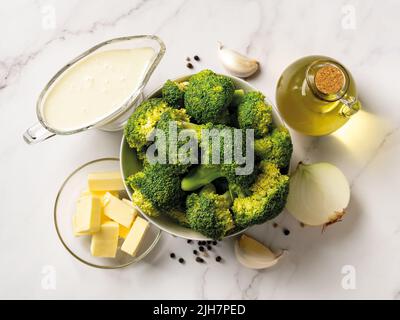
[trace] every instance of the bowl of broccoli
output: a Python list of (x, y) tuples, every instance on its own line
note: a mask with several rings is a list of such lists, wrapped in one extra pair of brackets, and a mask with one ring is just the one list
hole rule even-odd
[[(289, 187), (288, 171), (293, 148), (290, 134), (273, 105), (265, 96), (244, 80), (232, 76), (217, 74), (210, 70), (203, 70), (198, 73), (167, 81), (144, 100), (135, 110), (125, 126), (120, 151), (121, 172), (125, 180), (126, 189), (132, 200), (147, 219), (161, 229), (173, 235), (194, 240), (216, 240), (237, 235), (253, 225), (263, 223), (274, 218), (281, 213), (285, 205)], [(251, 141), (250, 147), (246, 144), (247, 152), (252, 152), (254, 161), (254, 169), (245, 174), (237, 174), (237, 170), (243, 165), (234, 159), (230, 162), (197, 161), (191, 162), (180, 156), (170, 157), (172, 150), (182, 149), (189, 140), (178, 140), (173, 149), (170, 126), (173, 121), (177, 135), (189, 130), (195, 138), (195, 148), (200, 149), (206, 139), (205, 130), (223, 132), (243, 132), (239, 137), (245, 137), (245, 131), (250, 129), (254, 137)], [(227, 146), (226, 136), (221, 135), (215, 144), (209, 145), (195, 156), (209, 159), (217, 152), (221, 159), (235, 151)], [(166, 154), (166, 159), (176, 159), (166, 163), (156, 163), (148, 160), (149, 149), (157, 146), (156, 152)], [(165, 133), (166, 139), (162, 140), (155, 132)], [(242, 156), (250, 154), (243, 151)]]

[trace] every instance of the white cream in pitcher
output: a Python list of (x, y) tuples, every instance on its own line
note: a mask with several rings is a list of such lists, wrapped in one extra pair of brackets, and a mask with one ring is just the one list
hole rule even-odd
[(111, 50), (95, 53), (77, 63), (64, 73), (61, 78), (57, 80), (45, 98), (43, 105), (43, 112), (45, 120), (51, 127), (61, 131), (68, 131), (84, 127), (94, 123), (119, 108), (138, 87), (150, 62), (154, 56), (154, 50), (150, 48), (136, 48), (134, 49), (125, 49)]

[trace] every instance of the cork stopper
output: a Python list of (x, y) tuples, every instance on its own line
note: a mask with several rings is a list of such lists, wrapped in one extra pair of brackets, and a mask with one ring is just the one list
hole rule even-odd
[(315, 77), (315, 85), (318, 90), (324, 94), (329, 95), (338, 93), (343, 87), (345, 83), (345, 77), (342, 71), (337, 67), (331, 65), (327, 65), (322, 67), (316, 72)]

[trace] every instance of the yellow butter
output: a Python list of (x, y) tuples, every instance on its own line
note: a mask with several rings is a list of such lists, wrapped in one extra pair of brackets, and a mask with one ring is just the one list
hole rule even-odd
[(125, 198), (123, 199), (122, 200), (122, 201), (130, 206), (135, 208), (135, 207), (132, 201)]
[(127, 204), (118, 198), (109, 193), (106, 193), (103, 198), (103, 211), (106, 216), (122, 225), (127, 228), (131, 228), (130, 227), (133, 221), (137, 214), (136, 209), (131, 206)]
[(101, 214), (101, 218), (100, 223), (102, 224), (106, 222), (107, 222), (112, 220), (108, 217), (102, 212)]
[(117, 251), (118, 241), (119, 227), (118, 223), (111, 221), (105, 223), (100, 226), (100, 231), (92, 235), (91, 246), (90, 250), (92, 255), (98, 257), (109, 257), (111, 258), (115, 257)]
[(89, 232), (79, 232), (77, 231), (76, 220), (76, 215), (75, 213), (72, 217), (72, 223), (74, 236), (81, 236), (90, 235), (93, 233)]
[(123, 226), (124, 225), (119, 225), (119, 237), (125, 239), (126, 239), (127, 236), (130, 230), (130, 229)]
[(102, 197), (108, 192), (109, 192), (113, 195), (117, 197), (119, 196), (119, 192), (117, 191), (108, 191), (110, 190), (104, 191), (95, 191), (85, 190), (81, 193), (81, 197), (87, 196), (90, 195), (96, 196), (100, 198), (104, 198)]
[[(121, 225), (120, 224), (119, 235), (120, 237), (124, 239), (126, 239), (127, 236), (130, 230), (130, 229), (125, 227)], [(122, 199), (123, 202), (135, 209), (136, 214), (134, 220), (137, 216), (137, 212), (135, 207), (132, 202), (132, 201), (129, 200), (124, 198), (125, 199)]]
[(89, 191), (101, 192), (114, 191), (120, 191), (124, 190), (124, 186), (122, 177), (119, 171), (114, 172), (106, 172), (90, 173), (88, 176), (88, 185)]
[[(91, 196), (93, 196), (99, 198), (102, 205), (102, 200), (104, 196), (107, 192), (98, 192), (92, 191), (92, 192), (88, 190), (85, 190), (82, 192), (80, 197)], [(111, 221), (111, 219), (105, 215), (104, 216), (103, 209), (102, 207), (101, 210), (101, 218), (100, 223), (102, 224), (108, 221)], [(110, 191), (110, 195), (111, 194), (115, 196), (118, 197), (119, 193), (116, 191)]]
[(149, 227), (149, 223), (144, 219), (138, 216), (133, 223), (133, 224), (126, 238), (121, 247), (121, 250), (133, 256), (136, 256), (141, 243), (147, 230)]
[(75, 233), (91, 233), (96, 232), (100, 229), (101, 213), (101, 201), (98, 197), (90, 196), (81, 197), (77, 202), (77, 211), (75, 215), (74, 222), (74, 229)]

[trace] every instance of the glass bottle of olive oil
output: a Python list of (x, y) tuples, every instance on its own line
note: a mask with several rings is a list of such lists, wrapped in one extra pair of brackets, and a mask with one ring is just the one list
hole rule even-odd
[(294, 129), (307, 135), (316, 136), (320, 136), (330, 134), (346, 123), (352, 115), (360, 109), (361, 105), (357, 97), (356, 85), (352, 76), (348, 70), (338, 62), (331, 58), (323, 56), (308, 56), (296, 61), (286, 68), (278, 82), (276, 94), (276, 99), (279, 110), (282, 116), (288, 125)]

